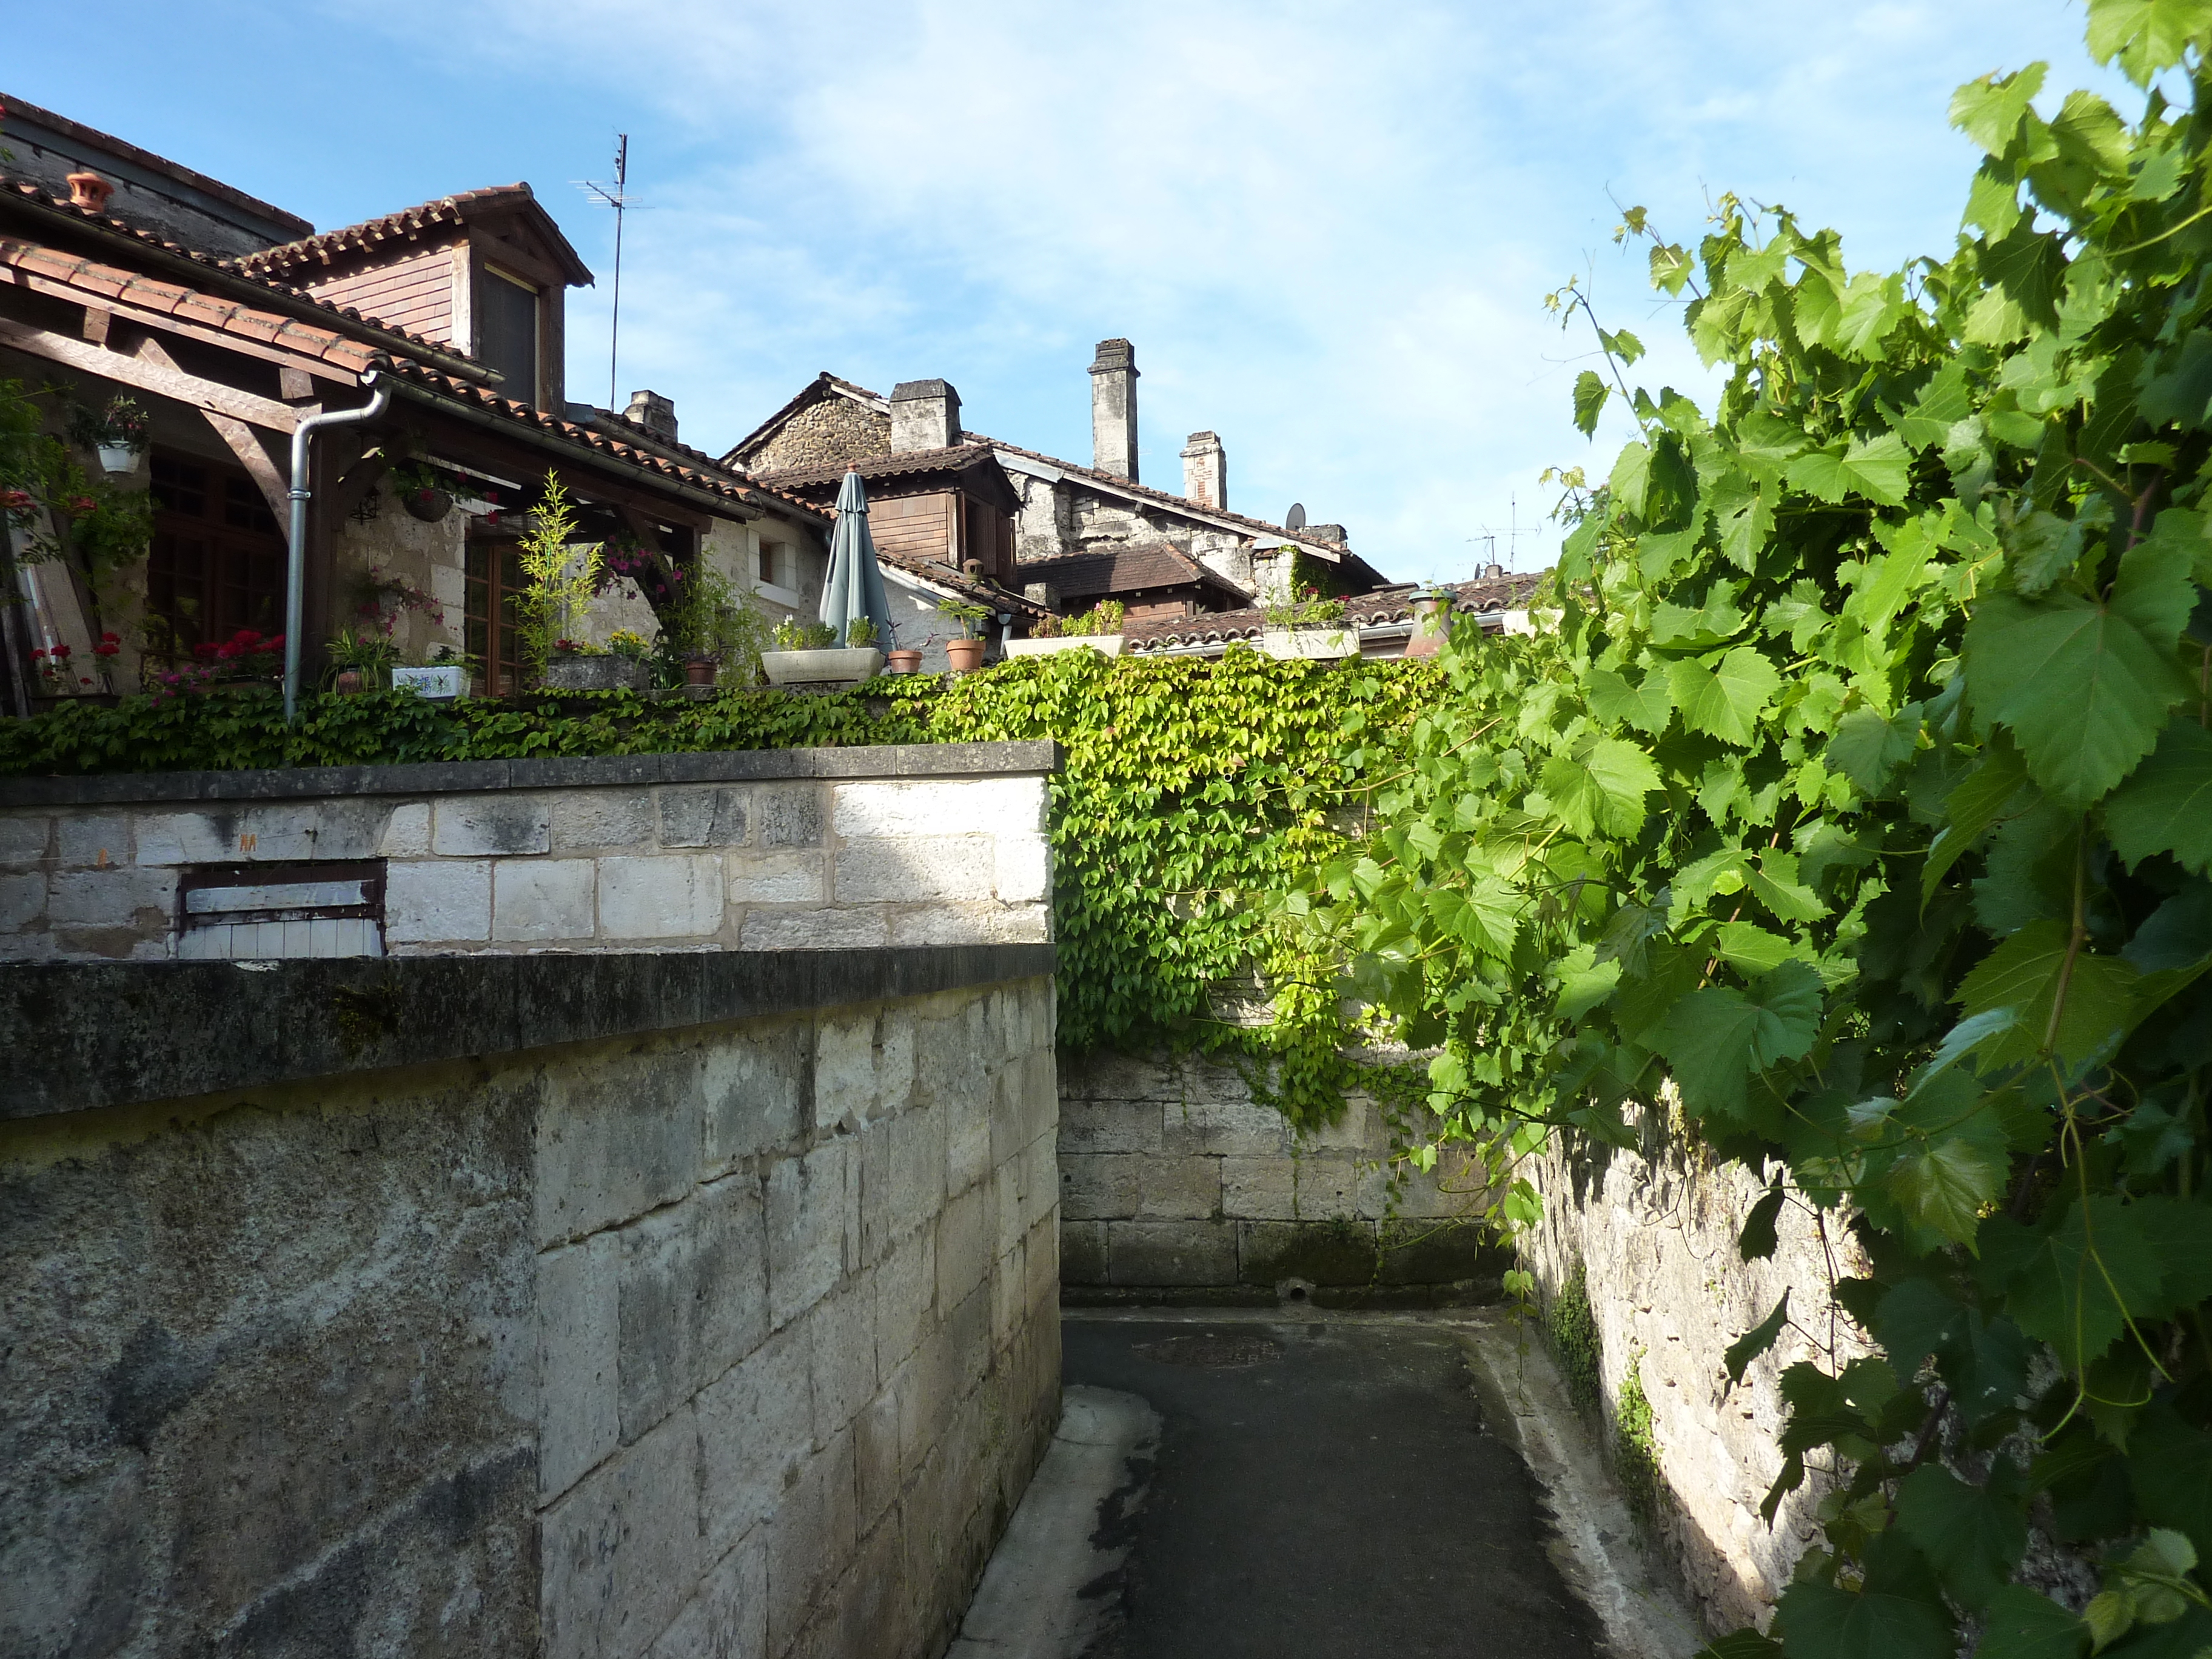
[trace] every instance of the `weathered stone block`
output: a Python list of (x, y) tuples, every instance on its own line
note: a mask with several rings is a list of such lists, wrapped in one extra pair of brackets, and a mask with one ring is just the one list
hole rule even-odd
[(1066, 1153), (1159, 1153), (1163, 1149), (1163, 1108), (1158, 1101), (1132, 1100), (1098, 1101), (1071, 1097), (1061, 1103), (1058, 1144)]
[(19, 933), (42, 919), (46, 911), (47, 879), (43, 874), (34, 873), (0, 877), (0, 935)]
[(551, 846), (551, 800), (549, 795), (501, 794), (441, 800), (435, 805), (432, 837), (432, 851), (445, 857), (514, 856), (547, 853)]
[(787, 1158), (775, 1164), (769, 1174), (767, 1219), (769, 1296), (772, 1323), (780, 1328), (828, 1293), (844, 1269), (848, 1231), (857, 1234), (858, 1221), (853, 1182), (849, 1177), (850, 1142), (842, 1138), (824, 1144), (803, 1158)]
[(145, 814), (135, 825), (137, 863), (149, 866), (230, 862), (243, 857), (236, 843), (235, 812), (179, 811)]
[(1288, 1151), (1291, 1135), (1283, 1116), (1273, 1108), (1243, 1103), (1199, 1103), (1188, 1104), (1169, 1103), (1163, 1111), (1163, 1148), (1170, 1153), (1255, 1156), (1281, 1155)]
[(981, 944), (1042, 943), (1050, 941), (1051, 915), (1049, 904), (1006, 904), (993, 901), (933, 901), (902, 904), (890, 914), (890, 942), (896, 946), (921, 946)]
[(773, 1515), (783, 1492), (813, 1450), (811, 1329), (810, 1321), (777, 1334), (699, 1395), (696, 1403), (701, 1477), (700, 1526), (709, 1550), (724, 1550)]
[(827, 1017), (817, 1022), (814, 1071), (815, 1121), (817, 1127), (854, 1132), (881, 1113), (875, 1070), (876, 1016), (872, 1012), (854, 1017)]
[(809, 1120), (811, 1034), (805, 1024), (790, 1022), (766, 1022), (720, 1034), (706, 1046), (702, 1054), (702, 1082), (705, 1112), (705, 1158), (708, 1172), (718, 1175), (736, 1161), (797, 1142)]
[(881, 1155), (864, 1170), (864, 1251), (872, 1261), (908, 1230), (927, 1224), (944, 1204), (945, 1158), (943, 1109), (933, 1107), (906, 1113), (877, 1126)]
[(918, 1347), (934, 1318), (936, 1271), (936, 1229), (927, 1225), (902, 1238), (877, 1267), (874, 1276), (877, 1301), (877, 1374), (886, 1378)]
[(1371, 1100), (1356, 1095), (1348, 1098), (1344, 1115), (1334, 1124), (1324, 1125), (1305, 1131), (1301, 1143), (1308, 1150), (1357, 1152), (1374, 1159), (1386, 1153), (1389, 1139)]
[(647, 1216), (621, 1231), (620, 1304), (622, 1435), (625, 1441), (635, 1440), (674, 1408), (759, 1345), (768, 1333), (761, 1201), (753, 1179), (734, 1176), (699, 1188), (680, 1203)]
[(987, 836), (947, 836), (924, 838), (873, 840), (845, 845), (834, 854), (833, 890), (840, 904), (871, 902), (917, 902), (934, 901), (986, 901), (993, 899), (995, 869), (993, 843)]
[(579, 789), (562, 792), (551, 797), (550, 835), (552, 849), (565, 852), (649, 845), (653, 825), (647, 804), (639, 792), (630, 789)]
[(1045, 779), (1036, 777), (904, 783), (858, 782), (833, 785), (832, 823), (840, 837), (919, 837), (986, 834), (994, 836), (1044, 835), (1047, 792)]
[(702, 1117), (697, 1068), (651, 1053), (602, 1058), (586, 1066), (572, 1062), (549, 1068), (535, 1138), (534, 1237), (541, 1247), (588, 1234), (672, 1202), (688, 1192), (700, 1169)]
[(1359, 1161), (1346, 1153), (1325, 1153), (1291, 1158), (1226, 1158), (1221, 1160), (1222, 1212), (1229, 1217), (1257, 1219), (1326, 1219), (1336, 1217), (1379, 1216), (1387, 1206), (1380, 1170), (1359, 1168)]
[(1243, 1283), (1270, 1287), (1287, 1279), (1303, 1279), (1321, 1285), (1364, 1285), (1376, 1279), (1377, 1262), (1376, 1225), (1370, 1221), (1341, 1218), (1328, 1221), (1249, 1221), (1239, 1223), (1239, 1277)]
[(696, 1427), (688, 1407), (587, 1476), (544, 1513), (542, 1527), (541, 1632), (547, 1659), (599, 1659), (639, 1655), (674, 1618), (701, 1575)]
[(938, 1222), (936, 1254), (938, 1306), (940, 1310), (955, 1308), (981, 1285), (990, 1266), (992, 1236), (991, 1191), (988, 1184), (978, 1184), (947, 1203)]
[(1071, 1059), (1061, 1071), (1062, 1101), (1178, 1102), (1183, 1096), (1175, 1069), (1158, 1058), (1096, 1050)]
[(1425, 1219), (1385, 1223), (1380, 1231), (1382, 1248), (1381, 1275), (1386, 1283), (1427, 1284), (1496, 1279), (1514, 1264), (1511, 1249), (1499, 1245), (1486, 1225), (1470, 1221), (1437, 1223)]
[(531, 861), (496, 861), (493, 866), (493, 939), (503, 942), (531, 942), (588, 938), (592, 934), (595, 861), (586, 857)]
[(836, 1581), (852, 1558), (856, 1540), (853, 1435), (848, 1431), (807, 1462), (784, 1496), (769, 1526), (768, 1539), (769, 1638), (770, 1652), (781, 1653), (805, 1623), (819, 1592)]
[(764, 785), (755, 792), (752, 805), (757, 824), (757, 844), (764, 848), (820, 847), (823, 837), (823, 817), (820, 786), (811, 781)]
[(875, 1393), (878, 1382), (878, 1297), (867, 1285), (856, 1284), (823, 1300), (807, 1317), (812, 1326), (814, 1419), (816, 1440), (823, 1443), (848, 1425)]
[(49, 924), (150, 929), (158, 933), (165, 931), (174, 905), (178, 878), (173, 870), (112, 865), (108, 868), (58, 872), (47, 878), (46, 908)]
[(607, 856), (598, 860), (599, 932), (609, 939), (659, 939), (708, 936), (718, 933), (722, 927), (724, 902), (720, 859), (713, 855), (682, 856)]
[(1237, 1240), (1234, 1223), (1211, 1221), (1117, 1221), (1106, 1224), (1109, 1281), (1115, 1285), (1167, 1286), (1220, 1285), (1236, 1282)]
[(735, 846), (745, 842), (748, 824), (747, 801), (743, 789), (729, 787), (688, 788), (664, 787), (658, 792), (660, 845), (670, 848)]
[(751, 910), (744, 916), (740, 936), (742, 948), (749, 950), (808, 949), (859, 949), (880, 947), (889, 943), (889, 921), (879, 908), (849, 909)]
[(647, 1659), (766, 1659), (766, 1533), (762, 1529), (748, 1536), (713, 1566), (673, 1621), (648, 1650)]
[(995, 841), (995, 895), (1003, 903), (1049, 901), (1053, 889), (1052, 863), (1049, 840), (1041, 836), (1002, 836)]
[(1070, 1154), (1059, 1159), (1060, 1200), (1063, 1218), (1071, 1220), (1121, 1218), (1134, 1215), (1138, 1203), (1140, 1154)]
[(1010, 1252), (994, 1261), (987, 1281), (991, 1309), (992, 1344), (995, 1349), (1003, 1349), (1012, 1340), (1027, 1312), (1025, 1265), (1023, 1257), (1024, 1245), (1018, 1240)]
[(376, 851), (385, 858), (420, 858), (430, 856), (432, 811), (428, 802), (406, 802), (392, 807)]
[[(90, 813), (79, 811), (63, 815), (57, 822), (56, 862), (63, 869), (106, 869), (133, 864), (136, 860), (132, 815), (126, 813)], [(237, 857), (234, 853), (216, 855)]]
[(864, 1532), (873, 1528), (896, 1502), (901, 1489), (900, 1450), (898, 1442), (898, 1411), (895, 1382), (886, 1381), (854, 1419), (857, 1524)]
[(550, 1249), (538, 1255), (537, 1269), (538, 1349), (539, 1384), (538, 1468), (540, 1496), (548, 1498), (565, 1491), (617, 1447), (620, 1441), (618, 1278), (619, 1235), (605, 1232), (578, 1243)]
[(733, 903), (788, 904), (820, 903), (827, 893), (823, 855), (818, 852), (771, 852), (755, 854), (732, 853), (725, 860), (729, 877), (729, 899)]
[[(54, 821), (44, 813), (0, 813), (0, 863), (20, 865), (40, 860), (47, 855)], [(151, 862), (142, 856), (140, 862)]]
[(492, 907), (492, 866), (489, 861), (392, 861), (386, 865), (386, 938), (388, 944), (479, 942), (489, 939)]

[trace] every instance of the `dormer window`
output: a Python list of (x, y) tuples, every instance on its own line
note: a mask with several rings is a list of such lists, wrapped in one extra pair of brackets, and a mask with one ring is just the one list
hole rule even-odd
[(477, 349), (474, 355), (504, 377), (501, 396), (535, 407), (538, 403), (537, 381), (540, 351), (539, 331), (540, 295), (538, 289), (488, 264), (481, 271), (476, 291)]

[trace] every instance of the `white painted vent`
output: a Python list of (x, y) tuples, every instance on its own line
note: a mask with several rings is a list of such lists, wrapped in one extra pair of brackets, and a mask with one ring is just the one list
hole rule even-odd
[(385, 955), (383, 932), (384, 866), (374, 861), (337, 864), (273, 864), (207, 868), (186, 872), (179, 886), (176, 940), (177, 957), (193, 960), (255, 960), (380, 957)]

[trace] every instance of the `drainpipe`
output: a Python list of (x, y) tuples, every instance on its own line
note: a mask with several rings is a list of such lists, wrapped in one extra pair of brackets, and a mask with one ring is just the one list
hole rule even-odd
[(310, 439), (324, 428), (362, 422), (380, 416), (390, 404), (391, 386), (377, 383), (380, 372), (371, 369), (362, 378), (363, 385), (376, 385), (371, 402), (358, 409), (313, 415), (303, 418), (294, 429), (291, 444), (290, 518), (288, 556), (284, 669), (284, 709), (288, 726), (295, 720), (301, 664), (307, 516)]

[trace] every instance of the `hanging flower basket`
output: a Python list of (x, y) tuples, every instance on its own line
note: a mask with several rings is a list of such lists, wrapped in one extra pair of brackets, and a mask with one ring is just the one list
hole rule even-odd
[(451, 513), (454, 500), (449, 493), (441, 489), (425, 487), (406, 490), (401, 495), (402, 505), (410, 515), (427, 523), (440, 523)]

